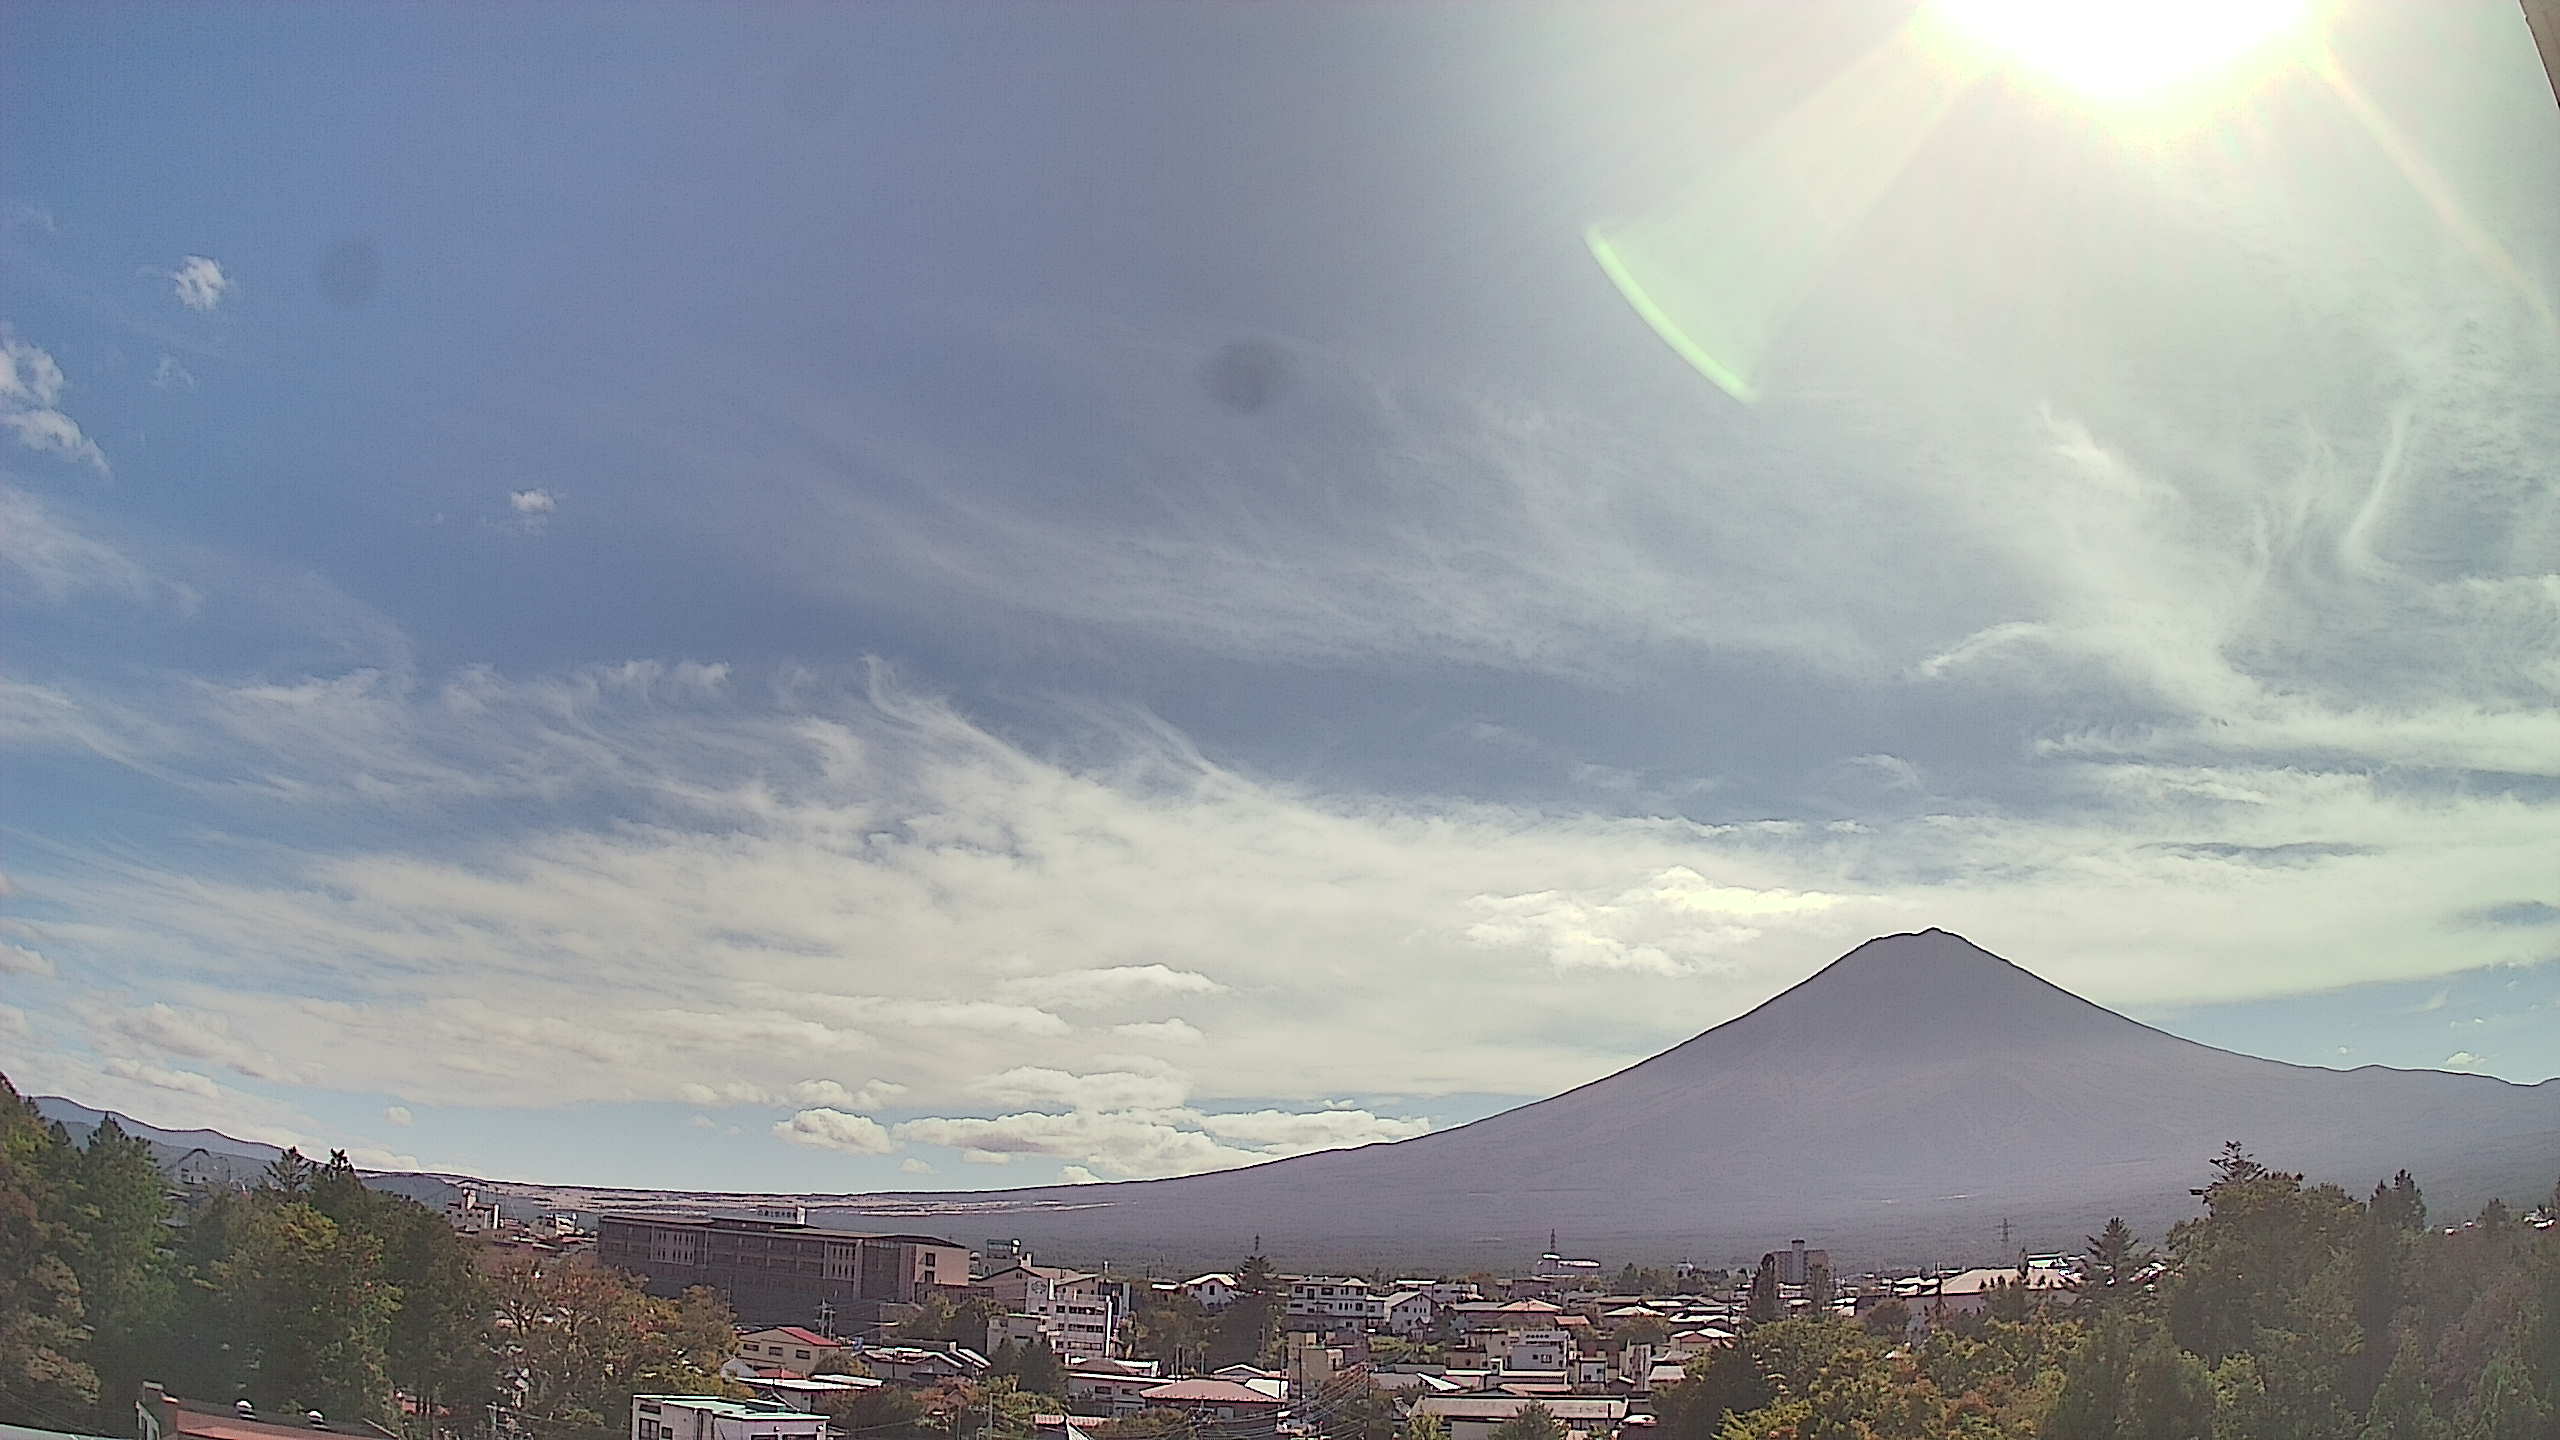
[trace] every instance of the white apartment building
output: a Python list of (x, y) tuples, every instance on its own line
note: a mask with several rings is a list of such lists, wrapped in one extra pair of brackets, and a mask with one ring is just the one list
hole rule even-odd
[(632, 1399), (631, 1440), (825, 1440), (827, 1422), (824, 1416), (756, 1402), (697, 1395), (638, 1395)]
[(1354, 1277), (1307, 1276), (1294, 1278), (1290, 1283), (1285, 1306), (1286, 1313), (1293, 1316), (1329, 1318), (1356, 1322), (1368, 1318), (1375, 1298), (1367, 1281)]
[[(1011, 1317), (1030, 1317), (1059, 1358), (1068, 1363), (1113, 1358), (1120, 1314), (1113, 1298), (1118, 1288), (1091, 1274), (1055, 1267), (1015, 1265), (974, 1282), (971, 1288), (989, 1296)], [(1017, 1329), (1000, 1320), (1004, 1333), (1019, 1335)]]

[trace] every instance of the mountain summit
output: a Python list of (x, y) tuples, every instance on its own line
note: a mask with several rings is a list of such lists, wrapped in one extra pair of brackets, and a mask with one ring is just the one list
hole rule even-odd
[(844, 1208), (843, 1219), (942, 1205), (1049, 1245), (1123, 1258), (1234, 1256), (1258, 1232), (1274, 1252), (1312, 1259), (1471, 1258), (1526, 1250), (1552, 1227), (1608, 1254), (1742, 1259), (1804, 1233), (1855, 1255), (1909, 1259), (1990, 1257), (2005, 1219), (2030, 1243), (2066, 1244), (2116, 1213), (2158, 1229), (2193, 1207), (2187, 1193), (2221, 1144), (2236, 1137), (2270, 1163), (2360, 1187), (2407, 1165), (2444, 1201), (2538, 1193), (2560, 1166), (2560, 1081), (2527, 1088), (2485, 1076), (2380, 1069), (2328, 1070), (2254, 1058), (2183, 1040), (2082, 999), (1955, 935), (1937, 930), (1873, 939), (1755, 1009), (1632, 1067), (1564, 1094), (1426, 1137), (1178, 1179), (935, 1197), (899, 1196)]

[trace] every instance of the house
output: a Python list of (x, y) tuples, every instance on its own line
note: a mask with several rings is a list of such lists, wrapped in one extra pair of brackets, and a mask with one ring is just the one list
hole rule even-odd
[(1360, 1320), (1373, 1296), (1367, 1281), (1353, 1277), (1309, 1276), (1292, 1278), (1287, 1293), (1284, 1312), (1292, 1316)]
[(309, 1440), (315, 1430), (326, 1429), (326, 1422), (316, 1410), (297, 1417), (284, 1413), (264, 1417), (244, 1400), (226, 1406), (201, 1403), (170, 1396), (158, 1383), (146, 1382), (136, 1408), (137, 1440)]
[(739, 1337), (738, 1355), (759, 1370), (784, 1370), (800, 1376), (814, 1375), (820, 1362), (832, 1358), (848, 1359), (858, 1352), (853, 1342), (829, 1337), (799, 1326), (783, 1326), (750, 1332)]
[(1396, 1335), (1410, 1337), (1430, 1332), (1437, 1322), (1437, 1307), (1428, 1296), (1416, 1291), (1400, 1290), (1374, 1298), (1375, 1317), (1373, 1327)]
[(1146, 1409), (1179, 1411), (1188, 1417), (1194, 1428), (1213, 1425), (1224, 1440), (1247, 1435), (1275, 1436), (1284, 1401), (1278, 1396), (1234, 1380), (1215, 1378), (1195, 1378), (1159, 1384), (1139, 1396)]
[(822, 1415), (765, 1403), (698, 1395), (635, 1395), (632, 1400), (631, 1440), (825, 1440), (828, 1420)]
[(1065, 1399), (1075, 1413), (1119, 1418), (1144, 1410), (1143, 1394), (1167, 1382), (1161, 1375), (1141, 1372), (1125, 1361), (1101, 1361), (1071, 1367), (1065, 1372)]
[(1995, 1267), (1972, 1269), (1925, 1281), (1903, 1297), (1915, 1313), (1933, 1320), (1986, 1312), (1995, 1293), (2006, 1288), (2024, 1289), (2032, 1301), (2070, 1303), (2078, 1298), (2076, 1279), (2066, 1272), (2050, 1268)]
[(1222, 1272), (1213, 1272), (1196, 1276), (1181, 1283), (1179, 1288), (1201, 1306), (1203, 1310), (1213, 1314), (1222, 1311), (1234, 1302), (1238, 1293), (1235, 1275)]
[(922, 1386), (953, 1379), (978, 1379), (991, 1367), (987, 1355), (950, 1342), (919, 1342), (895, 1346), (868, 1346), (861, 1351), (864, 1366), (875, 1376), (900, 1384)]
[(1621, 1397), (1603, 1397), (1492, 1395), (1425, 1395), (1414, 1403), (1414, 1414), (1435, 1416), (1448, 1426), (1451, 1440), (1487, 1440), (1493, 1430), (1531, 1404), (1543, 1405), (1572, 1431), (1603, 1438), (1615, 1432), (1627, 1419), (1627, 1402)]
[(1122, 1308), (1123, 1285), (1092, 1274), (1057, 1267), (1015, 1265), (975, 1281), (971, 1288), (993, 1300), (1007, 1316), (1030, 1316), (1058, 1356), (1069, 1363), (1113, 1357)]

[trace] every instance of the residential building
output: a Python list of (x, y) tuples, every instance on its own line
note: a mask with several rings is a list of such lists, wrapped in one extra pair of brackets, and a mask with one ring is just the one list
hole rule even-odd
[(1065, 1398), (1073, 1413), (1117, 1418), (1134, 1414), (1145, 1408), (1144, 1394), (1166, 1383), (1161, 1375), (1135, 1373), (1121, 1368), (1130, 1362), (1104, 1361), (1070, 1368), (1065, 1374)]
[(804, 1377), (816, 1373), (818, 1363), (831, 1357), (848, 1358), (857, 1351), (852, 1342), (829, 1337), (799, 1326), (783, 1326), (749, 1333), (739, 1338), (739, 1355), (762, 1370), (782, 1369)]
[(1060, 1358), (1071, 1364), (1081, 1361), (1111, 1358), (1116, 1352), (1116, 1339), (1125, 1301), (1125, 1286), (1096, 1275), (1055, 1267), (1017, 1265), (978, 1280), (972, 1287), (995, 1301), (1008, 1316), (1029, 1316)]
[(1357, 1320), (1365, 1318), (1373, 1294), (1369, 1283), (1355, 1277), (1308, 1276), (1292, 1278), (1289, 1282), (1284, 1306), (1285, 1313), (1292, 1316)]
[(145, 1382), (136, 1407), (137, 1440), (309, 1440), (315, 1429), (325, 1429), (326, 1421), (318, 1412), (262, 1414), (244, 1400), (225, 1405), (195, 1402), (169, 1395), (158, 1383)]
[(2078, 1299), (2077, 1281), (2069, 1272), (2047, 1267), (1995, 1267), (1973, 1269), (1922, 1281), (1901, 1298), (1917, 1315), (1934, 1323), (1937, 1319), (1983, 1313), (1987, 1310), (1996, 1291), (2012, 1287), (2024, 1289), (2032, 1301), (2070, 1303)]
[(1236, 1277), (1230, 1273), (1214, 1272), (1197, 1276), (1183, 1282), (1180, 1288), (1206, 1311), (1213, 1314), (1220, 1312), (1233, 1303), (1237, 1295)]
[(785, 1323), (815, 1318), (822, 1304), (847, 1323), (878, 1323), (882, 1304), (912, 1303), (931, 1293), (965, 1286), (969, 1263), (966, 1248), (943, 1238), (914, 1234), (869, 1234), (832, 1230), (784, 1219), (609, 1214), (598, 1217), (600, 1263), (642, 1276), (650, 1293), (672, 1296), (699, 1284), (721, 1292), (747, 1323)]
[(1572, 1431), (1595, 1437), (1612, 1435), (1627, 1419), (1627, 1401), (1619, 1397), (1533, 1396), (1507, 1395), (1425, 1395), (1414, 1403), (1414, 1414), (1436, 1416), (1449, 1428), (1451, 1440), (1487, 1440), (1493, 1430), (1531, 1404), (1542, 1404)]
[(825, 1416), (767, 1403), (698, 1395), (634, 1395), (631, 1413), (631, 1440), (825, 1440), (827, 1425)]
[(1187, 1415), (1195, 1427), (1214, 1426), (1223, 1440), (1237, 1440), (1237, 1436), (1275, 1436), (1284, 1401), (1278, 1396), (1233, 1380), (1216, 1378), (1195, 1378), (1159, 1384), (1139, 1396), (1146, 1409), (1177, 1410)]
[(973, 1380), (983, 1377), (990, 1367), (989, 1357), (977, 1350), (946, 1341), (925, 1341), (893, 1346), (866, 1346), (861, 1353), (865, 1368), (881, 1379), (909, 1386), (926, 1386), (949, 1380)]
[(1396, 1335), (1410, 1337), (1427, 1333), (1435, 1327), (1438, 1318), (1437, 1307), (1427, 1295), (1409, 1290), (1399, 1290), (1373, 1298), (1372, 1314), (1366, 1317), (1371, 1327)]

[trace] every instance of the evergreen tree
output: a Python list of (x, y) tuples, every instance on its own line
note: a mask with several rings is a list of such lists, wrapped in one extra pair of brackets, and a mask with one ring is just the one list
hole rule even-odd
[(2378, 1182), (2368, 1207), (2373, 1216), (2385, 1226), (2405, 1231), (2420, 1231), (2426, 1227), (2426, 1206), (2421, 1189), (2409, 1171), (2402, 1169), (2388, 1182)]
[(1283, 1298), (1274, 1269), (1267, 1258), (1257, 1253), (1247, 1258), (1236, 1273), (1236, 1296), (1218, 1318), (1212, 1337), (1210, 1357), (1214, 1367), (1234, 1363), (1266, 1365), (1276, 1349)]
[(0, 1421), (57, 1429), (75, 1428), (99, 1396), (98, 1378), (83, 1354), (86, 1340), (78, 1277), (65, 1258), (71, 1239), (63, 1218), (66, 1203), (59, 1180), (67, 1145), (5, 1079), (0, 1076)]
[(1778, 1275), (1776, 1254), (1772, 1252), (1764, 1255), (1753, 1277), (1746, 1302), (1746, 1318), (1754, 1324), (1774, 1323), (1786, 1317), (1786, 1307)]
[(1775, 1394), (1751, 1356), (1740, 1343), (1717, 1346), (1687, 1364), (1682, 1381), (1655, 1390), (1654, 1405), (1662, 1440), (1713, 1440), (1721, 1434), (1729, 1417), (1768, 1405)]
[(306, 1198), (316, 1173), (315, 1166), (295, 1147), (289, 1147), (264, 1170), (259, 1189), (285, 1201), (298, 1201)]
[(1046, 1337), (1035, 1337), (1021, 1345), (1015, 1376), (1019, 1389), (1027, 1394), (1064, 1399), (1065, 1391), (1065, 1369)]
[(2473, 1413), (2462, 1440), (2549, 1440), (2553, 1433), (2553, 1408), (2537, 1394), (2533, 1378), (2511, 1350), (2495, 1356), (2482, 1372), (2473, 1397)]
[(170, 1208), (165, 1181), (146, 1141), (129, 1135), (108, 1115), (69, 1164), (69, 1262), (78, 1277), (85, 1321), (92, 1335), (88, 1355), (99, 1380), (99, 1427), (122, 1428), (142, 1380), (166, 1344), (175, 1291), (166, 1249)]
[(2106, 1294), (2118, 1293), (2133, 1274), (2149, 1263), (2152, 1257), (2149, 1252), (2139, 1247), (2136, 1235), (2121, 1217), (2110, 1218), (2099, 1235), (2085, 1237), (2089, 1255), (2088, 1276), (2091, 1288)]
[(2359, 1440), (2454, 1440), (2452, 1430), (2435, 1411), (2415, 1346), (2402, 1345), (2372, 1398)]
[(388, 1415), (390, 1390), (386, 1346), (393, 1296), (380, 1277), (380, 1248), (372, 1236), (342, 1226), (303, 1201), (288, 1201), (261, 1211), (245, 1229), (243, 1246), (217, 1265), (218, 1280), (230, 1296), (230, 1312), (242, 1323), (248, 1343), (244, 1367), (248, 1393), (262, 1407), (297, 1412), (310, 1408), (350, 1420), (383, 1418)]

